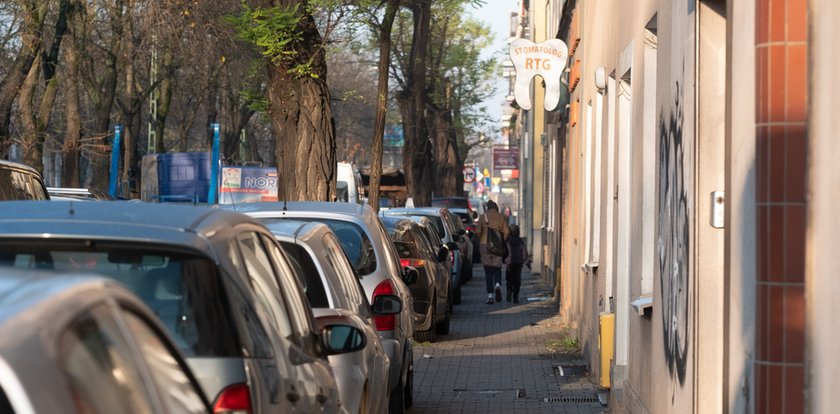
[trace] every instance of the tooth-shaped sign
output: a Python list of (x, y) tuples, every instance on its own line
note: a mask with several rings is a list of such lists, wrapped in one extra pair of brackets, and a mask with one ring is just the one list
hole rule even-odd
[(541, 75), (545, 82), (546, 93), (544, 103), (545, 110), (552, 111), (557, 107), (560, 97), (560, 80), (566, 65), (568, 57), (568, 47), (561, 39), (550, 39), (538, 44), (526, 39), (519, 38), (512, 42), (509, 51), (510, 56), (516, 71), (514, 93), (516, 101), (522, 109), (530, 110), (532, 106), (530, 87), (531, 80), (537, 75)]

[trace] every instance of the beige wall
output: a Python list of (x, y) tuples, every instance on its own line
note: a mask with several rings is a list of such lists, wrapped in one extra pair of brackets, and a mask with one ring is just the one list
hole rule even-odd
[(729, 3), (727, 54), (730, 63), (727, 68), (728, 89), (727, 104), (727, 183), (725, 262), (725, 303), (724, 336), (724, 379), (723, 398), (724, 412), (735, 413), (751, 412), (752, 386), (755, 382), (752, 373), (752, 359), (755, 336), (754, 318), (755, 312), (756, 245), (755, 188), (755, 72), (755, 0), (743, 0)]
[(840, 152), (837, 136), (837, 110), (840, 106), (840, 91), (835, 72), (840, 63), (836, 42), (840, 35), (840, 5), (834, 0), (809, 0), (811, 46), (809, 51), (810, 77), (809, 93), (811, 110), (807, 194), (808, 201), (806, 247), (806, 380), (806, 396), (810, 390), (810, 398), (806, 398), (806, 409), (813, 413), (836, 412), (837, 408), (836, 398), (840, 380), (837, 374), (840, 369), (840, 354), (837, 350), (840, 342), (840, 333), (837, 329), (837, 317), (839, 313), (840, 283), (836, 282), (840, 267), (840, 257), (837, 253), (837, 236), (840, 231), (840, 217), (837, 213), (837, 207), (840, 203), (840, 173), (838, 167)]
[[(722, 410), (723, 364), (724, 230), (710, 227), (711, 191), (725, 190), (725, 55), (726, 23), (722, 12), (701, 6), (695, 11), (684, 1), (639, 1), (630, 3), (602, 1), (577, 1), (582, 41), (574, 58), (582, 61), (581, 80), (571, 99), (579, 102), (579, 125), (569, 130), (566, 161), (567, 187), (563, 204), (566, 211), (562, 273), (564, 292), (561, 312), (579, 323), (580, 339), (595, 373), (601, 369), (597, 350), (599, 313), (616, 312), (616, 348), (613, 384), (620, 405), (629, 412), (718, 412)], [(616, 79), (615, 90), (603, 91), (604, 103), (600, 128), (600, 154), (594, 154), (586, 147), (587, 104), (596, 102), (599, 93), (593, 82), (594, 71), (601, 66)], [(645, 297), (653, 297), (653, 307), (641, 316), (630, 303)], [(600, 192), (600, 208), (587, 213), (583, 207), (595, 208), (595, 203), (586, 203), (587, 192)], [(600, 189), (586, 180), (586, 165), (600, 178)], [(656, 38), (649, 37), (645, 25), (657, 14)], [(596, 271), (584, 274), (580, 266), (590, 261), (599, 262)], [(589, 255), (592, 238), (598, 238), (597, 256)], [(602, 160), (598, 169), (587, 163), (587, 156)], [(610, 155), (609, 134), (615, 135), (614, 153)], [(600, 219), (599, 229), (591, 228), (595, 214)], [(621, 108), (622, 99), (630, 106)]]

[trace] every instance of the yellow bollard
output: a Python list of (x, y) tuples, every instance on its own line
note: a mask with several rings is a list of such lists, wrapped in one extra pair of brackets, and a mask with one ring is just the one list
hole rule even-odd
[(610, 377), (611, 363), (613, 358), (614, 344), (614, 319), (615, 315), (611, 313), (602, 313), (599, 317), (599, 338), (600, 360), (600, 385), (606, 388), (610, 388)]

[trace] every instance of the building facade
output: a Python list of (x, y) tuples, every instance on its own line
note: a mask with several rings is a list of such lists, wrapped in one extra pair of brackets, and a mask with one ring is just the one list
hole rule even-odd
[(832, 41), (839, 37), (840, 7), (830, 0), (643, 0), (627, 2), (600, 0), (533, 0), (525, 3), (534, 42), (557, 37), (566, 43), (570, 53), (561, 104), (556, 111), (541, 111), (541, 83), (534, 82), (534, 107), (521, 118), (533, 148), (543, 151), (541, 162), (522, 160), (534, 177), (543, 176), (543, 187), (533, 189), (534, 231), (539, 230), (540, 270), (556, 280), (561, 315), (575, 329), (595, 380), (610, 388), (612, 412), (653, 413), (830, 412), (830, 396), (838, 382), (832, 374), (839, 363), (833, 319), (840, 312), (834, 292), (840, 290), (832, 275), (840, 266), (832, 236), (840, 230), (840, 220), (833, 212), (840, 184), (832, 112), (840, 88), (827, 78), (839, 60)]

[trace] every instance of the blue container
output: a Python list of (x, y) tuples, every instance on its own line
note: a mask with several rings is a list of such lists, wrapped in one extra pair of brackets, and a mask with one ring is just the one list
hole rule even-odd
[(158, 192), (161, 202), (180, 202), (207, 203), (210, 185), (211, 169), (211, 154), (207, 152), (190, 152), (186, 153), (163, 153), (157, 155), (158, 169)]

